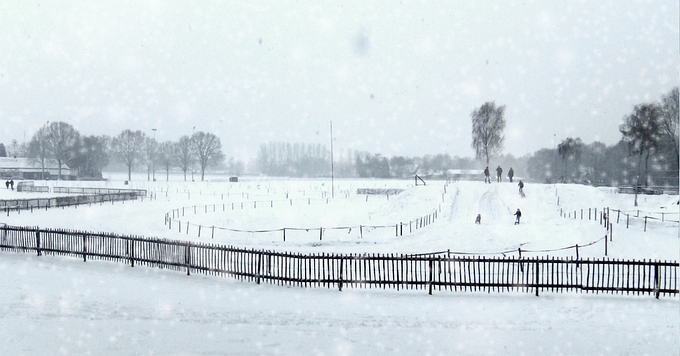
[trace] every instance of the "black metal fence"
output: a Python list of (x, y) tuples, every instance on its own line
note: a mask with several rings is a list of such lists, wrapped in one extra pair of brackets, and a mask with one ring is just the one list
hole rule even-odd
[(678, 262), (599, 259), (518, 258), (451, 257), (392, 254), (306, 254), (248, 249), (219, 245), (91, 232), (9, 226), (0, 226), (0, 250), (24, 252), (32, 251), (40, 255), (64, 255), (87, 259), (109, 260), (134, 265), (142, 265), (181, 271), (233, 277), (243, 280), (307, 287), (350, 288), (383, 288), (427, 290), (431, 295), (435, 290), (496, 292), (517, 291), (536, 293), (543, 292), (582, 292), (627, 294), (674, 295), (678, 293)]
[(132, 200), (136, 200), (141, 197), (143, 199), (148, 193), (144, 190), (99, 189), (97, 188), (90, 190), (90, 188), (75, 188), (53, 187), (53, 193), (81, 193), (81, 195), (75, 195), (52, 197), (24, 199), (16, 199), (0, 200), (0, 210), (8, 214), (13, 211), (40, 209), (47, 209), (51, 208), (91, 204)]

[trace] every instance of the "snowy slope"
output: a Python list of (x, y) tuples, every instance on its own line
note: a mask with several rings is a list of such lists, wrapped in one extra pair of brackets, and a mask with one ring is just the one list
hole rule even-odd
[[(193, 355), (198, 354), (314, 354), (336, 355), (373, 354), (513, 354), (651, 354), (678, 355), (680, 306), (678, 297), (657, 299), (647, 296), (544, 293), (538, 298), (520, 293), (499, 294), (436, 292), (432, 297), (421, 291), (306, 289), (255, 284), (216, 277), (196, 275), (96, 261), (83, 262), (78, 259), (0, 252), (0, 330), (3, 353), (15, 355), (72, 354), (116, 355), (121, 354)], [(52, 182), (48, 184), (144, 188), (157, 196), (152, 200), (45, 210), (0, 216), (0, 223), (123, 233), (289, 251), (353, 253), (418, 253), (446, 251), (493, 254), (521, 247), (527, 255), (575, 256), (573, 249), (545, 252), (601, 239), (607, 231), (596, 221), (562, 217), (560, 212), (607, 207), (641, 215), (665, 213), (665, 219), (678, 221), (678, 196), (640, 196), (639, 207), (633, 207), (633, 197), (605, 189), (574, 185), (527, 184), (525, 198), (521, 198), (514, 183), (486, 184), (478, 182), (429, 182), (425, 187), (402, 181), (352, 180), (335, 182), (336, 198), (332, 200), (328, 181), (282, 180), (246, 180), (236, 184), (218, 181), (188, 183), (134, 181), (127, 187), (120, 182)], [(613, 241), (609, 244), (609, 258), (679, 260), (678, 223), (650, 221), (646, 233), (642, 219), (635, 218), (627, 230), (623, 221), (614, 225)], [(165, 213), (185, 207), (184, 222), (250, 230), (302, 227), (283, 243), (280, 233), (237, 233), (222, 231), (212, 239), (205, 232), (198, 238), (195, 229), (180, 233), (164, 224)], [(393, 226), (436, 212), (439, 216), (431, 225), (397, 237)], [(396, 197), (356, 195), (356, 188), (406, 188)], [(604, 258), (602, 241), (579, 252), (583, 258)], [(388, 228), (365, 229), (363, 239), (352, 226), (389, 224)], [(0, 189), (1, 199), (35, 196)], [(523, 213), (521, 225), (514, 225), (513, 212), (519, 207)], [(474, 225), (475, 215), (482, 214), (482, 225)], [(319, 241), (319, 227), (325, 228), (323, 241)], [(240, 209), (230, 210), (232, 203)]]

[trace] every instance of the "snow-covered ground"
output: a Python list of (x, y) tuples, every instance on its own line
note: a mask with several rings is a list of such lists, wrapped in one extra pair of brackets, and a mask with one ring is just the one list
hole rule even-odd
[[(585, 354), (676, 355), (680, 353), (680, 305), (678, 297), (575, 294), (469, 293), (380, 290), (338, 290), (290, 288), (153, 269), (69, 258), (0, 252), (0, 331), (3, 354), (342, 354), (550, 354), (580, 355)], [(211, 176), (206, 182), (184, 182), (173, 176), (170, 181), (146, 182), (146, 176), (136, 176), (129, 185), (123, 185), (124, 176), (112, 175), (109, 182), (50, 182), (38, 184), (148, 189), (156, 198), (140, 201), (3, 214), (0, 223), (111, 232), (289, 251), (348, 253), (422, 253), (446, 251), (489, 255), (522, 249), (524, 255), (575, 256), (575, 250), (561, 248), (598, 242), (578, 250), (581, 258), (604, 258), (604, 229), (598, 221), (587, 219), (588, 211), (605, 207), (634, 215), (664, 217), (664, 221), (649, 219), (644, 233), (644, 219), (631, 217), (627, 229), (625, 216), (612, 213), (613, 241), (608, 244), (608, 258), (680, 261), (680, 240), (678, 236), (678, 196), (638, 196), (639, 206), (633, 207), (633, 196), (617, 194), (613, 189), (571, 185), (526, 184), (526, 198), (519, 197), (516, 184), (500, 183), (428, 181), (428, 186), (415, 186), (413, 181), (359, 180), (335, 180), (333, 199), (330, 180), (246, 179), (234, 184)], [(356, 195), (357, 188), (406, 189), (392, 197)], [(430, 225), (409, 233), (408, 222), (436, 212), (438, 218)], [(37, 197), (45, 194), (0, 190), (0, 199)], [(165, 213), (176, 214), (172, 229), (165, 224)], [(523, 212), (521, 225), (513, 225), (516, 208)], [(403, 223), (403, 236), (394, 236), (397, 223)], [(475, 215), (482, 214), (482, 225), (474, 224)], [(232, 230), (274, 230), (270, 232), (237, 232)], [(287, 228), (285, 243), (281, 228)], [(185, 226), (179, 233), (178, 220)]]

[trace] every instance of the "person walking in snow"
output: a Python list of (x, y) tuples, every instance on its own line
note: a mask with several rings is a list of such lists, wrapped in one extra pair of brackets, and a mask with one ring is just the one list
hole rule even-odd
[(513, 181), (514, 171), (512, 167), (511, 166), (508, 172), (508, 177), (511, 184)]
[(521, 179), (518, 184), (519, 190), (520, 195), (524, 196), (523, 190), (524, 184)]
[(488, 166), (484, 169), (485, 183), (491, 183), (490, 180), (490, 174)]
[(516, 217), (515, 225), (521, 224), (520, 223), (520, 219), (522, 214), (519, 208), (518, 208), (515, 214), (514, 214)]
[(497, 176), (497, 182), (501, 182), (502, 180), (502, 173), (503, 171), (499, 164), (499, 166), (496, 168)]

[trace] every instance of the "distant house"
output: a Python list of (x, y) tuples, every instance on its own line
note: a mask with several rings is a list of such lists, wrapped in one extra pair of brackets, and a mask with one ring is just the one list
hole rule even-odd
[(484, 176), (483, 170), (475, 169), (450, 169), (446, 171), (446, 177), (455, 180), (467, 180), (472, 181), (479, 180), (483, 180)]
[[(36, 180), (43, 179), (43, 171), (40, 163), (33, 159), (24, 158), (0, 157), (0, 179), (31, 179)], [(56, 160), (49, 159), (45, 161), (44, 175), (44, 179), (56, 180), (58, 178), (59, 170)], [(66, 164), (62, 164), (61, 173), (61, 180), (72, 180), (76, 177), (71, 175), (71, 170)]]

